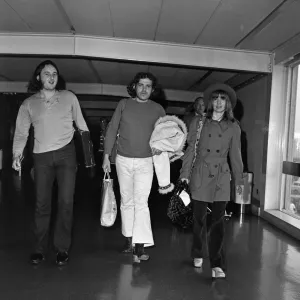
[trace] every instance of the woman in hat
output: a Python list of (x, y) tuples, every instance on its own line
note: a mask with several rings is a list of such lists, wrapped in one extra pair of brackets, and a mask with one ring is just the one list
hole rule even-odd
[[(213, 278), (225, 278), (226, 266), (224, 246), (225, 231), (224, 218), (226, 205), (230, 198), (230, 182), (232, 173), (236, 186), (236, 192), (241, 194), (243, 190), (243, 165), (241, 155), (240, 139), (241, 131), (238, 123), (233, 115), (233, 109), (236, 103), (237, 98), (234, 90), (226, 84), (219, 83), (210, 86), (204, 93), (204, 100), (206, 107), (206, 117), (204, 121), (202, 118), (194, 118), (189, 128), (188, 147), (184, 156), (180, 176), (181, 180), (189, 183), (190, 190), (193, 206), (194, 221), (193, 228), (193, 238), (192, 255), (194, 267), (201, 268), (205, 254), (207, 233), (206, 228), (207, 207), (210, 202), (212, 210), (211, 216), (211, 223), (209, 231), (208, 248), (210, 262)], [(228, 162), (228, 156), (230, 160), (230, 168)]]

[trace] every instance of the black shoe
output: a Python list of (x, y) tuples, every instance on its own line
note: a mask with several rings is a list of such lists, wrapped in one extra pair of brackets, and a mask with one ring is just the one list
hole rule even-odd
[(59, 266), (63, 266), (67, 264), (69, 259), (69, 257), (68, 252), (64, 251), (65, 252), (58, 252), (57, 255), (56, 264)]
[(144, 244), (135, 244), (135, 246), (133, 252), (133, 263), (140, 263), (142, 261), (148, 261), (150, 258), (149, 254), (145, 253), (144, 248)]
[(45, 259), (44, 255), (41, 253), (33, 253), (30, 257), (30, 263), (34, 265), (37, 265), (44, 261)]
[(132, 244), (132, 237), (126, 237), (124, 248), (122, 249), (122, 253), (132, 253), (133, 249)]

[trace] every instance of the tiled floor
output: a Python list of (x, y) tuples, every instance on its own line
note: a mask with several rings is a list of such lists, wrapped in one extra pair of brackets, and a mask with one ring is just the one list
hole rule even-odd
[(55, 264), (55, 255), (50, 249), (45, 262), (36, 268), (27, 263), (31, 248), (31, 237), (30, 230), (33, 208), (32, 181), (26, 174), (20, 178), (15, 174), (2, 174), (0, 185), (0, 300), (7, 300), (128, 300), (177, 300), (181, 299), (190, 300), (230, 299), (239, 300), (293, 300), (300, 299), (300, 243), (258, 218), (246, 215), (242, 218), (235, 215), (227, 224), (228, 280), (211, 281), (208, 261), (205, 260), (203, 270), (193, 269), (190, 258), (191, 233), (172, 226), (166, 216), (166, 206), (168, 197), (158, 197), (154, 190), (151, 197), (150, 204), (156, 246), (148, 250), (152, 259), (136, 267), (131, 264), (131, 257), (119, 253), (123, 241), (120, 231), (120, 220), (111, 228), (103, 228), (99, 224), (100, 188), (101, 178), (85, 180), (79, 176), (77, 183), (74, 223), (73, 247), (70, 252), (70, 264), (60, 269)]

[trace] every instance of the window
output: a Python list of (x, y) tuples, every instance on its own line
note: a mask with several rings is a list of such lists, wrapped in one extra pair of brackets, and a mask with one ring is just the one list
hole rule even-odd
[(282, 210), (296, 217), (300, 218), (300, 149), (300, 69), (299, 64), (293, 68), (292, 76), (291, 97), (289, 112), (289, 117), (288, 142), (287, 157), (283, 167), (285, 175), (284, 174), (285, 186), (285, 197), (283, 206)]

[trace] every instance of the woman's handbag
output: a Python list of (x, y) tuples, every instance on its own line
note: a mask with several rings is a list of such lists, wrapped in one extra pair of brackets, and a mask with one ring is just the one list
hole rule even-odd
[[(181, 198), (182, 196), (181, 192), (185, 191), (189, 195), (189, 188), (187, 183), (179, 180), (176, 185), (174, 192), (170, 200), (167, 212), (168, 217), (171, 219), (172, 223), (177, 224), (184, 228), (188, 228), (192, 226), (193, 222), (193, 217), (192, 204), (185, 205), (185, 201)], [(199, 142), (204, 122), (205, 122), (205, 118), (201, 118), (198, 123), (196, 140), (194, 146), (194, 155), (191, 168), (190, 175), (191, 176), (192, 171), (196, 159), (197, 149)]]
[(102, 185), (102, 193), (101, 210), (100, 221), (101, 225), (107, 227), (111, 227), (115, 222), (117, 214), (117, 205), (115, 195), (113, 189), (113, 179), (111, 179), (109, 173), (105, 172)]
[(184, 228), (189, 228), (193, 223), (193, 219), (192, 204), (190, 203), (186, 206), (180, 195), (183, 191), (189, 192), (188, 191), (188, 185), (186, 182), (178, 181), (174, 190), (174, 192), (170, 200), (169, 205), (167, 211), (167, 215), (173, 223), (179, 225)]

